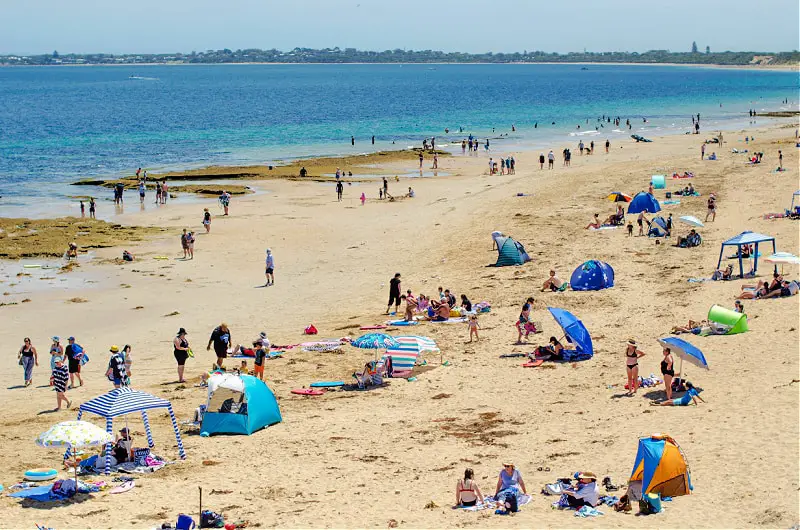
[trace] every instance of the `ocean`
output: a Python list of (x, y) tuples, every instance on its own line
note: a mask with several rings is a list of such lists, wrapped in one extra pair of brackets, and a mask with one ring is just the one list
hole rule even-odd
[[(797, 106), (798, 75), (792, 72), (690, 67), (604, 65), (208, 65), (112, 67), (0, 67), (0, 216), (30, 214), (32, 203), (48, 202), (48, 216), (74, 213), (75, 203), (67, 204), (68, 195), (89, 193), (86, 188), (69, 187), (69, 183), (84, 178), (132, 175), (138, 166), (153, 172), (217, 165), (266, 164), (312, 156), (350, 154), (420, 145), (423, 138), (436, 136), (438, 147), (453, 148), (469, 134), (491, 139), (493, 152), (507, 153), (525, 149), (559, 149), (577, 144), (578, 138), (618, 141), (632, 133), (658, 135), (689, 131), (691, 115), (701, 114), (701, 132), (749, 125), (748, 108), (763, 111)], [(593, 132), (601, 115), (623, 118), (620, 130), (606, 122), (597, 134)], [(634, 130), (623, 127), (629, 117)], [(792, 105), (780, 104), (787, 97)]]

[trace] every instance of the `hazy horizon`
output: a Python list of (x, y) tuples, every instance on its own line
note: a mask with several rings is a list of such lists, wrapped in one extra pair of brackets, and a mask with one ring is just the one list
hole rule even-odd
[(798, 50), (800, 5), (796, 0), (761, 0), (756, 10), (762, 22), (755, 24), (752, 3), (738, 0), (715, 4), (678, 0), (662, 4), (642, 4), (641, 0), (612, 0), (583, 5), (543, 4), (528, 0), (507, 0), (499, 5), (490, 5), (480, 0), (466, 0), (434, 3), (421, 0), (407, 0), (398, 10), (398, 4), (375, 0), (296, 0), (288, 4), (254, 0), (232, 0), (227, 6), (211, 0), (144, 0), (112, 6), (98, 0), (38, 0), (34, 5), (26, 0), (4, 0), (0, 5), (0, 54), (34, 55), (58, 52), (62, 54), (109, 53), (113, 54), (184, 53), (223, 49), (353, 48), (374, 51), (393, 49), (433, 50), (468, 53), (541, 51), (550, 52), (644, 52), (650, 50), (689, 51), (694, 40), (702, 53), (707, 45), (714, 51), (780, 52)]

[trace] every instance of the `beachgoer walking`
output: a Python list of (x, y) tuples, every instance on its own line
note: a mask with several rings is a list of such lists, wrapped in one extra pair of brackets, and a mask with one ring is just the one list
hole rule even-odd
[(123, 204), (123, 200), (124, 184), (120, 183), (116, 183), (114, 188), (115, 192), (114, 194), (115, 202), (116, 205), (120, 205)]
[(266, 251), (265, 266), (266, 286), (274, 285), (274, 257), (270, 248), (269, 247)]
[(470, 315), (468, 322), (469, 338), (469, 342), (473, 342), (473, 334), (477, 342), (479, 339), (478, 331), (480, 328), (478, 321), (477, 315)]
[(385, 176), (384, 178), (383, 176), (383, 188), (384, 196), (387, 197), (388, 197), (388, 181)]
[(81, 200), (80, 202), (79, 200), (80, 206), (81, 219), (85, 217), (85, 205), (83, 200)]
[(672, 400), (672, 381), (675, 375), (674, 368), (674, 360), (672, 356), (670, 348), (664, 348), (662, 352), (663, 358), (660, 365), (660, 369), (664, 379), (665, 390), (667, 399)]
[(543, 170), (544, 165), (545, 161), (545, 157), (543, 153), (541, 153), (539, 157), (540, 169), (541, 170)]
[(553, 169), (554, 166), (555, 156), (552, 150), (550, 150), (548, 154), (548, 169)]
[(782, 170), (783, 170), (782, 162), (783, 158), (782, 151), (780, 150), (778, 150), (779, 160), (779, 169)]
[(609, 152), (610, 145), (610, 141), (607, 139), (605, 143), (605, 151), (607, 155)]
[(63, 400), (66, 404), (67, 409), (71, 408), (71, 401), (66, 398), (67, 383), (69, 379), (69, 374), (67, 366), (64, 365), (64, 360), (62, 356), (54, 356), (54, 366), (51, 377), (57, 398), (57, 407), (53, 410), (57, 411), (61, 410), (61, 404)]
[(131, 370), (132, 365), (133, 361), (131, 353), (132, 349), (131, 345), (127, 344), (123, 347), (120, 353), (123, 358), (126, 372), (126, 376), (124, 382), (125, 386), (130, 386)]
[(141, 204), (144, 204), (146, 190), (144, 181), (140, 181), (138, 185), (138, 190)]
[(365, 193), (363, 191), (360, 197), (360, 201), (362, 206), (364, 206), (365, 205), (366, 197)]
[(438, 154), (434, 152), (433, 161), (433, 169), (438, 169)]
[[(182, 326), (178, 331), (173, 341), (173, 354), (177, 363), (178, 383), (184, 383), (184, 370), (186, 361), (190, 355), (191, 350), (186, 336), (187, 332)], [(218, 359), (218, 366), (222, 366)]]
[(93, 197), (90, 197), (89, 202), (89, 210), (90, 218), (95, 219), (96, 217), (96, 205), (95, 201)]
[(224, 360), (227, 356), (227, 351), (231, 344), (231, 333), (228, 327), (225, 323), (222, 323), (212, 331), (207, 347), (207, 351), (211, 349), (212, 343), (217, 359), (217, 366), (222, 369)]
[(638, 388), (638, 376), (639, 372), (638, 363), (639, 358), (645, 355), (644, 353), (637, 348), (635, 339), (629, 339), (626, 346), (625, 355), (627, 381), (628, 395), (634, 395)]
[(229, 207), (231, 196), (227, 191), (223, 191), (219, 199), (223, 207), (224, 211), (224, 216), (228, 216), (229, 214)]
[(644, 229), (643, 227), (645, 222), (647, 222), (649, 227), (650, 221), (646, 218), (644, 210), (640, 212), (637, 218), (637, 222), (639, 229), (638, 235), (643, 237), (644, 233)]
[(710, 215), (711, 216), (711, 220), (715, 222), (716, 210), (716, 196), (712, 193), (709, 197), (707, 201), (707, 214), (705, 220), (707, 223)]
[(208, 208), (204, 208), (203, 220), (202, 223), (205, 229), (207, 234), (210, 233), (211, 223), (211, 215)]
[(165, 205), (169, 196), (167, 181), (163, 180), (161, 186), (162, 191), (161, 196), (161, 203)]
[(423, 165), (423, 161), (424, 159), (423, 154), (421, 151), (419, 154), (419, 169), (422, 169)]
[(109, 352), (113, 355), (111, 355), (106, 373), (106, 377), (113, 382), (115, 388), (120, 388), (121, 386), (125, 386), (125, 381), (127, 376), (124, 358), (120, 353), (119, 347), (115, 345), (111, 345)]
[(705, 143), (701, 145), (701, 159), (702, 161), (705, 157)]
[(343, 191), (343, 184), (341, 180), (337, 180), (336, 185), (337, 201), (340, 202), (342, 201)]
[(387, 309), (385, 314), (389, 314), (391, 307), (394, 302), (395, 305), (395, 312), (399, 312), (399, 308), (401, 300), (400, 298), (401, 286), (401, 275), (398, 271), (390, 281), (389, 298)]
[(81, 375), (81, 359), (84, 354), (84, 350), (80, 345), (75, 342), (75, 338), (71, 336), (68, 339), (68, 344), (65, 349), (64, 352), (67, 359), (70, 387), (71, 388), (75, 388), (74, 379), (77, 378), (80, 386), (84, 385)]
[(193, 259), (193, 249), (190, 242), (192, 238), (191, 232), (189, 232), (184, 227), (181, 237), (181, 244), (184, 254), (183, 259)]
[(24, 343), (20, 349), (18, 355), (18, 360), (24, 371), (24, 386), (26, 387), (32, 385), (32, 374), (34, 365), (38, 367), (38, 354), (36, 349), (31, 342), (31, 338), (24, 338)]
[[(50, 353), (51, 357), (50, 360), (50, 364), (51, 372), (55, 367), (55, 357), (63, 357), (64, 353), (64, 349), (60, 344), (60, 338), (57, 336), (52, 336), (52, 343), (50, 349)], [(50, 386), (54, 386), (53, 385), (52, 377), (50, 381)]]

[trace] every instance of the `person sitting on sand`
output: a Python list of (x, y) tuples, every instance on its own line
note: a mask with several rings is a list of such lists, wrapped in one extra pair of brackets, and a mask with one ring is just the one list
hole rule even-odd
[(729, 264), (723, 269), (716, 269), (711, 278), (713, 280), (730, 280), (732, 276), (733, 272), (733, 265)]
[(689, 320), (687, 326), (673, 326), (670, 333), (675, 334), (688, 333), (699, 334), (702, 327), (708, 325), (708, 321), (704, 320), (698, 322), (693, 320)]
[(119, 464), (120, 463), (127, 462), (131, 457), (133, 444), (129, 429), (126, 427), (120, 430), (114, 444), (112, 454)]
[(604, 224), (614, 226), (622, 224), (624, 221), (624, 216), (625, 216), (623, 207), (618, 204), (616, 213), (612, 214), (605, 220)]
[(409, 186), (407, 195), (409, 198), (413, 198), (415, 197), (415, 193), (413, 189), (410, 187)]
[(542, 360), (561, 360), (564, 349), (563, 345), (560, 342), (555, 336), (551, 336), (547, 345), (537, 347), (536, 349), (532, 354), (528, 354), (528, 356), (531, 361)]
[(687, 406), (692, 403), (698, 405), (697, 399), (705, 403), (705, 401), (699, 396), (699, 392), (690, 381), (686, 381), (685, 386), (687, 390), (685, 394), (679, 398), (664, 401), (660, 403), (656, 402), (651, 402), (651, 405), (658, 406)]
[(474, 473), (471, 468), (467, 468), (464, 473), (464, 478), (458, 480), (456, 490), (456, 505), (462, 507), (476, 506), (478, 504), (483, 504), (484, 498), (479, 487), (474, 481)]
[(602, 226), (599, 219), (599, 214), (595, 213), (593, 221), (586, 226), (585, 229), (598, 229)]
[[(509, 511), (516, 511), (517, 504), (516, 499), (520, 492), (527, 494), (525, 483), (520, 473), (511, 462), (505, 462), (499, 475), (496, 487), (495, 498), (498, 502), (498, 506), (503, 506)], [(509, 497), (513, 498), (513, 501), (509, 502)]]
[(70, 242), (67, 250), (65, 256), (67, 260), (76, 259), (77, 259), (77, 253), (78, 247), (76, 243), (74, 242)]
[(774, 289), (770, 291), (765, 295), (761, 298), (766, 299), (780, 297), (788, 297), (798, 293), (798, 289), (795, 282), (791, 282), (784, 280), (777, 289)]
[(435, 311), (435, 316), (429, 320), (437, 322), (442, 322), (448, 320), (450, 315), (450, 306), (446, 300), (442, 300), (442, 301), (438, 303), (438, 307)]
[(593, 507), (597, 505), (599, 501), (599, 488), (597, 484), (597, 478), (595, 474), (590, 472), (583, 472), (578, 475), (578, 485), (574, 488), (567, 488), (561, 491), (567, 497), (567, 501), (570, 507), (577, 508), (584, 506), (588, 506)]
[(549, 270), (549, 277), (544, 283), (540, 292), (544, 292), (549, 289), (554, 292), (560, 290), (564, 282), (557, 277), (555, 270)]
[(429, 303), (428, 297), (421, 293), (418, 298), (417, 305), (417, 312), (424, 313), (426, 312), (430, 304)]
[(701, 237), (699, 233), (697, 233), (695, 229), (691, 229), (689, 233), (686, 237), (678, 237), (677, 241), (675, 246), (682, 248), (690, 248), (699, 246), (701, 243)]

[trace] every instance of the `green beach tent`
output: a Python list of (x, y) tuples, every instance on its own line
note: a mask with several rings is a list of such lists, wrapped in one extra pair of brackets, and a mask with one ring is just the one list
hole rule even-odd
[(500, 237), (496, 239), (498, 250), (498, 258), (494, 266), (499, 266), (521, 265), (530, 260), (522, 244), (509, 237)]
[(748, 331), (747, 314), (737, 312), (718, 305), (714, 305), (709, 309), (708, 316), (708, 320), (715, 323), (730, 326), (730, 330), (725, 334), (736, 334)]

